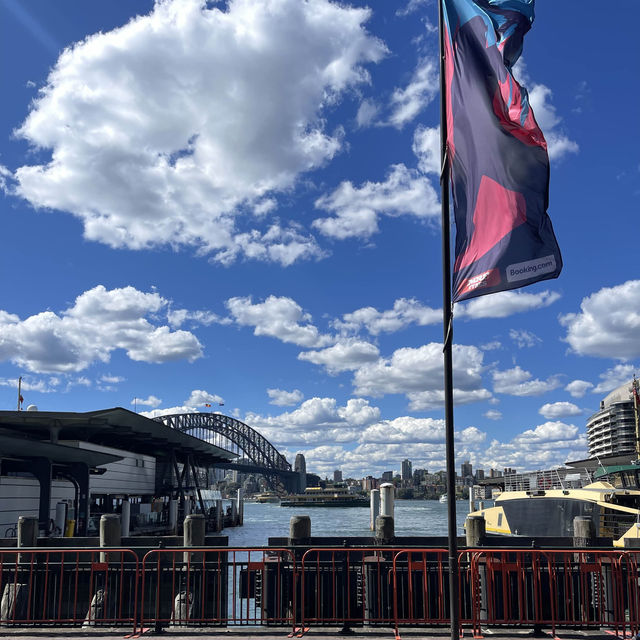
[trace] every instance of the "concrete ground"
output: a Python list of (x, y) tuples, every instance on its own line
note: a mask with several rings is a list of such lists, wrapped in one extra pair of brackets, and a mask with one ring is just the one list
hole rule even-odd
[[(42, 640), (49, 638), (56, 640), (68, 639), (73, 640), (118, 640), (126, 638), (164, 638), (168, 640), (183, 638), (187, 640), (277, 640), (303, 637), (309, 640), (347, 640), (351, 638), (355, 640), (397, 640), (393, 628), (358, 628), (349, 634), (341, 633), (341, 628), (321, 627), (310, 628), (304, 635), (291, 633), (291, 628), (272, 628), (268, 629), (247, 627), (230, 629), (202, 628), (169, 628), (158, 634), (149, 629), (141, 636), (131, 635), (131, 629), (117, 628), (56, 628), (0, 628), (0, 638), (11, 640)], [(557, 629), (554, 637), (549, 628), (536, 634), (530, 629), (493, 629), (483, 631), (483, 638), (494, 640), (527, 640), (531, 639), (584, 640), (614, 640), (616, 633), (608, 630), (587, 630)], [(402, 628), (399, 635), (399, 640), (448, 640), (451, 634), (447, 628), (426, 629)], [(471, 631), (466, 629), (461, 639), (473, 639)], [(625, 638), (620, 631), (619, 639)], [(633, 638), (628, 633), (626, 639)]]

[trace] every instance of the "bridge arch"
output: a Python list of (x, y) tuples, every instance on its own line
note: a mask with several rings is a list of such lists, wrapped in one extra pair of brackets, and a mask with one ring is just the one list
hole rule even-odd
[[(153, 419), (181, 432), (188, 433), (205, 441), (212, 442), (216, 435), (234, 444), (256, 465), (265, 468), (265, 472), (271, 471), (288, 472), (292, 471), (291, 465), (281, 453), (265, 438), (257, 431), (248, 425), (232, 417), (214, 413), (185, 413), (159, 416)], [(224, 448), (228, 448), (219, 439), (215, 444)]]

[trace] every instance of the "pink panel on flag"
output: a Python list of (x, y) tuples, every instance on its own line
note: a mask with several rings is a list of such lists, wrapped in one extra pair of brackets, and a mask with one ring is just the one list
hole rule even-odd
[(526, 204), (524, 196), (520, 193), (509, 190), (484, 174), (481, 179), (473, 216), (474, 230), (469, 244), (466, 250), (458, 259), (455, 266), (456, 271), (469, 265), (484, 255), (516, 228), (526, 222)]

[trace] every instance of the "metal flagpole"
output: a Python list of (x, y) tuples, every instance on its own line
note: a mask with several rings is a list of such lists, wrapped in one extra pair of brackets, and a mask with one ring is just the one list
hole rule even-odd
[(22, 402), (21, 389), (22, 378), (20, 375), (18, 382), (18, 394), (17, 411), (20, 411)]
[(449, 197), (450, 169), (447, 153), (447, 115), (445, 69), (445, 56), (443, 18), (443, 0), (439, 0), (439, 40), (440, 62), (440, 109), (441, 169), (440, 182), (441, 191), (442, 261), (443, 284), (444, 382), (447, 489), (448, 529), (450, 616), (451, 623), (450, 634), (451, 640), (459, 640), (459, 598), (457, 532), (455, 492), (455, 462), (454, 439), (453, 390), (452, 345), (453, 339), (453, 308), (451, 298), (451, 270)]

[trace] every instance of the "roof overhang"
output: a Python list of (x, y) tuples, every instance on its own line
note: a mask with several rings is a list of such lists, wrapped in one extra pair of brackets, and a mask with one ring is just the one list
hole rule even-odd
[(212, 464), (234, 460), (238, 455), (210, 443), (123, 408), (115, 408), (82, 413), (67, 412), (19, 411), (0, 411), (0, 429), (15, 431), (32, 441), (55, 443), (58, 439), (71, 440), (80, 440), (124, 450), (150, 455), (157, 458), (170, 457), (172, 452), (179, 456), (194, 455), (201, 463)]

